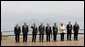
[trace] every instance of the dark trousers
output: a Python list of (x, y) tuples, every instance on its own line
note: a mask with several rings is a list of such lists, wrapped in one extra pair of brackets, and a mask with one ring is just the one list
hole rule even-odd
[(27, 42), (27, 34), (23, 34), (23, 42)]
[(71, 33), (67, 33), (67, 40), (71, 40)]
[(53, 37), (54, 41), (56, 41), (57, 35), (55, 34), (53, 34), (54, 38)]
[(74, 40), (78, 40), (78, 32), (75, 32), (74, 35)]
[(19, 34), (15, 34), (15, 41), (18, 42), (19, 42)]
[(36, 34), (32, 34), (32, 43), (33, 41), (36, 42)]
[(40, 43), (42, 41), (43, 43), (44, 34), (42, 32), (39, 37)]
[(47, 34), (46, 37), (46, 41), (49, 41), (50, 43), (50, 34)]
[(64, 41), (64, 33), (61, 33), (61, 41)]

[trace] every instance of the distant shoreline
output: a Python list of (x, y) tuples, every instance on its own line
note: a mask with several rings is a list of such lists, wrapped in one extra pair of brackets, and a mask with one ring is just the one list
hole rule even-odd
[[(14, 32), (10, 30), (10, 31), (5, 30), (0, 32)], [(78, 29), (81, 30), (85, 30), (83, 29)], [(33, 30), (28, 30), (31, 31)], [(67, 30), (66, 28), (65, 30)], [(58, 30), (59, 30), (59, 29), (58, 28)], [(22, 31), (22, 30), (21, 29), (21, 31)]]

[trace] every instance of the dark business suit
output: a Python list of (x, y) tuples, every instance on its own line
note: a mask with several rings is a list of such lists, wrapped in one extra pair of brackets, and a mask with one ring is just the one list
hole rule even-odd
[(20, 31), (21, 31), (20, 27), (16, 27), (18, 26), (14, 27), (14, 28), (15, 40), (17, 42), (19, 42)]
[(23, 42), (27, 42), (27, 38), (28, 32), (29, 30), (27, 25), (25, 26), (24, 24), (22, 27), (23, 38)]
[(43, 37), (44, 33), (44, 26), (41, 26), (40, 24), (39, 29), (39, 33), (40, 37), (39, 35), (39, 40), (43, 42), (43, 39), (44, 35)]
[(56, 41), (56, 39), (58, 31), (58, 27), (57, 26), (53, 26), (53, 31), (54, 41)]
[(67, 40), (71, 40), (71, 36), (72, 30), (72, 25), (70, 25), (68, 24), (66, 28), (67, 30)]
[(49, 41), (50, 43), (50, 35), (52, 32), (51, 31), (51, 27), (50, 26), (48, 27), (47, 25), (46, 30), (46, 41)]
[(73, 26), (74, 34), (74, 40), (78, 40), (78, 35), (79, 25), (75, 25)]
[(33, 28), (32, 35), (32, 42), (36, 42), (36, 37), (37, 31), (37, 27), (35, 27), (31, 26), (32, 30)]

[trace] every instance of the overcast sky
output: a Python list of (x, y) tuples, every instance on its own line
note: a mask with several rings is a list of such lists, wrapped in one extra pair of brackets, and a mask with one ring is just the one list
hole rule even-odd
[(55, 18), (57, 21), (67, 21), (65, 22), (72, 21), (78, 21), (81, 26), (83, 26), (82, 28), (84, 28), (84, 5), (84, 1), (1, 1), (1, 28), (2, 32), (4, 30), (13, 30), (13, 28), (15, 25), (17, 23), (26, 19), (27, 20), (33, 19), (42, 20), (40, 21), (47, 19), (45, 20), (50, 19), (51, 19), (51, 20)]

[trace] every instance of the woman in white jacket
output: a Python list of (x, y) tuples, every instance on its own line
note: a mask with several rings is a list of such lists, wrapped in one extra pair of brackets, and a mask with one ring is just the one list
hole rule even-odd
[(64, 41), (64, 39), (65, 27), (63, 24), (64, 23), (61, 23), (60, 28), (61, 40), (62, 41)]

